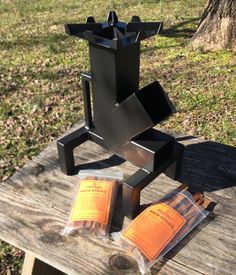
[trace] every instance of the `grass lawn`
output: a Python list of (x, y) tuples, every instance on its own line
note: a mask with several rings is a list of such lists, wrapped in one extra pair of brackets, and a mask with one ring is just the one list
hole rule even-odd
[[(84, 22), (87, 16), (94, 15), (97, 21), (105, 21), (108, 10), (116, 10), (120, 20), (129, 21), (132, 15), (139, 15), (143, 21), (164, 21), (164, 32), (162, 36), (156, 36), (142, 43), (141, 70), (141, 80), (140, 87), (155, 80), (159, 80), (175, 104), (177, 111), (170, 119), (163, 123), (163, 127), (176, 131), (201, 136), (214, 141), (236, 146), (236, 133), (235, 129), (236, 113), (236, 54), (225, 51), (211, 53), (202, 51), (201, 47), (193, 51), (189, 45), (191, 38), (196, 30), (202, 12), (207, 1), (203, 0), (192, 1), (188, 0), (134, 0), (124, 1), (112, 0), (108, 1), (102, 0), (91, 1), (79, 0), (31, 0), (0, 0), (0, 132), (0, 180), (5, 180), (28, 160), (39, 152), (74, 123), (83, 117), (81, 85), (80, 78), (81, 72), (89, 71), (88, 51), (86, 42), (66, 35), (63, 25), (70, 22)], [(14, 274), (18, 274), (23, 254), (0, 241), (0, 275), (5, 274), (7, 268)]]

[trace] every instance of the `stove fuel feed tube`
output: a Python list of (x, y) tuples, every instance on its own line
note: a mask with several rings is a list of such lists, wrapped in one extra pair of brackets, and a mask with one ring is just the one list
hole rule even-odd
[(140, 44), (142, 40), (157, 34), (162, 30), (162, 22), (142, 22), (138, 16), (133, 16), (130, 23), (121, 22), (114, 11), (110, 11), (106, 22), (96, 23), (93, 17), (88, 17), (86, 23), (74, 24), (66, 24), (65, 29), (68, 34), (88, 41), (90, 62), (90, 73), (82, 73), (82, 79), (85, 125), (79, 129), (60, 139), (57, 143), (61, 171), (70, 176), (75, 173), (75, 167), (73, 150), (82, 143), (88, 140), (95, 142), (113, 154), (115, 154), (141, 168), (123, 182), (123, 214), (133, 219), (139, 212), (141, 190), (146, 186), (162, 172), (174, 179), (178, 178), (180, 172), (183, 148), (172, 136), (152, 128), (169, 116), (176, 110), (158, 80), (140, 89), (139, 88)]

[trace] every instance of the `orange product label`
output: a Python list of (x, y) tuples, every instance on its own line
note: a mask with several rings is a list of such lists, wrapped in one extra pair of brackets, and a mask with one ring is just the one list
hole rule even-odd
[(128, 227), (122, 234), (126, 238), (139, 248), (142, 253), (151, 261), (155, 259), (159, 255), (163, 249), (170, 241), (181, 228), (185, 224), (185, 219), (176, 211), (172, 208), (164, 203), (160, 203), (149, 207), (138, 216)]
[(71, 214), (70, 219), (72, 222), (75, 221), (88, 220), (100, 222), (100, 223), (107, 224), (109, 216), (110, 207), (112, 196), (112, 181), (88, 180), (81, 180), (79, 188), (73, 208)]

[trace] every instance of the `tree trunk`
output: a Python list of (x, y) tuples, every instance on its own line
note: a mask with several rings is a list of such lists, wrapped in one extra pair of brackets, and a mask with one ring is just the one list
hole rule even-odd
[(202, 49), (209, 50), (215, 50), (226, 49), (236, 51), (236, 0), (208, 0), (207, 5), (201, 19), (200, 25), (192, 40), (192, 46), (195, 48), (201, 47)]

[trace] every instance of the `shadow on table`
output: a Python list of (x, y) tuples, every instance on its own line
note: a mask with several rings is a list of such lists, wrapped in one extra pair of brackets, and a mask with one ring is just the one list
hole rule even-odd
[(236, 186), (236, 148), (231, 146), (226, 145), (210, 141), (205, 141), (198, 143), (194, 143), (194, 138), (190, 137), (185, 137), (177, 139), (179, 142), (188, 143), (188, 139), (191, 139), (193, 143), (185, 145), (185, 149), (183, 163), (181, 173), (180, 181), (189, 185), (192, 191), (204, 191), (211, 192), (228, 188)]
[(113, 154), (109, 158), (103, 159), (96, 161), (83, 164), (79, 165), (76, 166), (74, 174), (76, 174), (80, 171), (78, 170), (91, 169), (102, 169), (109, 168), (120, 165), (121, 164), (127, 161), (118, 156)]
[[(190, 136), (177, 137), (177, 141), (185, 145), (184, 157), (179, 181), (189, 185), (192, 192), (201, 191), (205, 191), (210, 192), (224, 189), (236, 186), (236, 148), (231, 146), (226, 145), (210, 141), (199, 141), (199, 138)], [(116, 166), (125, 162), (125, 160), (115, 155), (112, 155), (108, 158), (80, 165), (76, 167), (75, 175), (81, 169), (102, 169)]]

